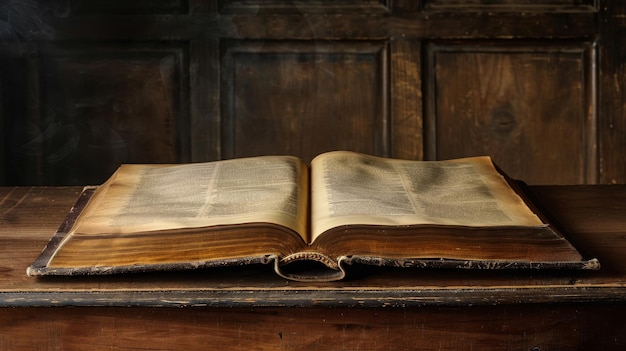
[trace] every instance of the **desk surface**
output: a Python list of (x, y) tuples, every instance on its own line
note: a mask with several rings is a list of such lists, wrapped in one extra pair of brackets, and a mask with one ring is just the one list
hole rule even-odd
[(186, 272), (166, 272), (110, 276), (33, 278), (26, 275), (26, 269), (40, 253), (76, 199), (81, 189), (77, 187), (34, 187), (0, 188), (0, 307), (59, 306), (213, 306), (217, 307), (348, 306), (380, 307), (422, 305), (442, 306), (577, 302), (626, 302), (626, 185), (602, 185), (598, 186), (543, 186), (531, 188), (539, 205), (550, 218), (563, 228), (569, 239), (580, 249), (599, 259), (602, 267), (599, 271), (550, 271), (530, 270), (510, 271), (443, 270), (376, 268), (351, 272), (352, 279), (340, 282), (324, 283), (303, 283), (287, 281), (275, 275), (271, 266), (233, 267), (217, 268)]

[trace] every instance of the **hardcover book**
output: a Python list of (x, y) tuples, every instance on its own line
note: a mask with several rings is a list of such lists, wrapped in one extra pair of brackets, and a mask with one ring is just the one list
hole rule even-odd
[(356, 264), (405, 267), (500, 269), (519, 268), (546, 268), (599, 269), (599, 261), (583, 256), (532, 204), (518, 185), (499, 170), (487, 156), (441, 161), (415, 161), (383, 158), (346, 151), (335, 151), (319, 155), (308, 165), (298, 158), (289, 156), (265, 156), (178, 165), (123, 165), (100, 187), (86, 187), (65, 221), (37, 259), (26, 271), (30, 275), (111, 274), (115, 273), (189, 269), (217, 266), (261, 263), (272, 264), (279, 275), (289, 279), (304, 281), (330, 281), (345, 278), (347, 265)]

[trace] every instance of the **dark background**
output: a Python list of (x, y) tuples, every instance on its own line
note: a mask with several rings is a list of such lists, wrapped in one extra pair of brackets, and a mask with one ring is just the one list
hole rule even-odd
[(618, 0), (324, 0), (313, 1), (239, 0), (13, 0), (0, 3), (0, 185), (49, 185), (100, 184), (122, 163), (169, 163), (205, 161), (264, 154), (293, 154), (309, 160), (319, 152), (342, 149), (406, 159), (442, 159), (488, 154), (510, 175), (532, 184), (626, 183), (626, 2)]

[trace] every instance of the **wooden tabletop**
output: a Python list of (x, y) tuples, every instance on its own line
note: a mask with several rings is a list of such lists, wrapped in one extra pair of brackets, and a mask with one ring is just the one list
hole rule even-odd
[(303, 283), (288, 281), (276, 276), (271, 266), (229, 267), (208, 269), (186, 272), (163, 272), (105, 276), (33, 278), (26, 275), (26, 268), (34, 261), (62, 221), (81, 191), (81, 187), (34, 187), (0, 188), (0, 307), (57, 306), (213, 306), (221, 307), (280, 306), (358, 306), (377, 307), (423, 305), (443, 306), (578, 302), (626, 302), (626, 185), (597, 185), (591, 186), (547, 186), (531, 187), (538, 204), (551, 219), (564, 230), (570, 240), (581, 250), (599, 259), (602, 267), (597, 271), (570, 271), (510, 270), (506, 271), (402, 269), (353, 267), (347, 281), (327, 283)]

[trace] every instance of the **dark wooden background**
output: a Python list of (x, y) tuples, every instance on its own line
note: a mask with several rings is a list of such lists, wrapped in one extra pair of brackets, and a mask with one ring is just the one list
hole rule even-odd
[(343, 149), (407, 159), (441, 159), (488, 154), (510, 175), (534, 184), (626, 183), (626, 0), (335, 0), (299, 1), (253, 0), (25, 0), (0, 2), (0, 185), (38, 185), (99, 184), (122, 163), (170, 163), (203, 161), (263, 154), (293, 154), (309, 159), (322, 151)]

